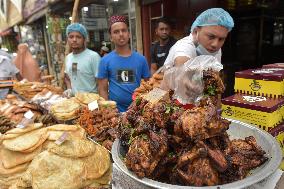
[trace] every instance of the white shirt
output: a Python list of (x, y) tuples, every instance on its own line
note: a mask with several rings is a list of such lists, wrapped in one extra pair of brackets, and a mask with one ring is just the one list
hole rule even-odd
[[(166, 59), (164, 64), (166, 67), (167, 68), (174, 66), (174, 61), (177, 57), (182, 56), (184, 56), (190, 58), (195, 58), (197, 55), (196, 51), (196, 47), (194, 43), (192, 34), (190, 34), (190, 35), (179, 40), (172, 46)], [(213, 57), (216, 57), (219, 62), (221, 62), (221, 48), (216, 55)]]
[(13, 63), (11, 62), (12, 60), (8, 57), (0, 54), (0, 79), (3, 79), (11, 77), (15, 77), (15, 76), (19, 71)]

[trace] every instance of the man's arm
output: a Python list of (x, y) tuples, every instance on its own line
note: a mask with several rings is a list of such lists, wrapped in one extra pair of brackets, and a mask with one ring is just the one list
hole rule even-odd
[(106, 78), (102, 78), (104, 79), (98, 79), (98, 89), (99, 95), (105, 99), (106, 100), (108, 100), (108, 79)]
[(156, 63), (151, 63), (151, 75), (152, 75), (156, 72), (158, 68)]
[(174, 63), (175, 66), (181, 66), (182, 65), (190, 59), (189, 57), (183, 56), (179, 56), (175, 58)]
[(65, 72), (64, 76), (64, 80), (67, 87), (67, 89), (71, 89), (71, 82), (69, 77)]

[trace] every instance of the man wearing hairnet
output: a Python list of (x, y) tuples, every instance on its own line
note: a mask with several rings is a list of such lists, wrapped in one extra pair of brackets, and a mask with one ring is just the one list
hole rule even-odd
[(81, 24), (77, 23), (72, 24), (68, 25), (66, 31), (67, 41), (69, 45), (72, 52), (67, 55), (65, 62), (65, 81), (67, 86), (67, 90), (64, 93), (65, 96), (71, 96), (78, 92), (90, 92), (97, 93), (97, 84), (96, 77), (98, 72), (98, 68), (100, 60), (99, 54), (91, 50), (86, 48), (86, 44), (87, 32), (86, 28)]
[(176, 43), (170, 50), (169, 54), (165, 62), (167, 68), (174, 66), (182, 65), (190, 59), (200, 55), (211, 55), (217, 58), (221, 63), (221, 49), (229, 32), (231, 31), (234, 26), (234, 22), (230, 14), (221, 8), (212, 8), (203, 12), (198, 16), (194, 22), (191, 27), (191, 33), (190, 35), (179, 40)]

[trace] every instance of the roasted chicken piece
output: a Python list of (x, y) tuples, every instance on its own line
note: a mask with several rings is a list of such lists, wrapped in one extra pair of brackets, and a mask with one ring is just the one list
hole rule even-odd
[(131, 170), (135, 172), (138, 177), (150, 177), (154, 170), (158, 164), (162, 157), (166, 155), (168, 149), (167, 138), (167, 133), (165, 130), (161, 130), (158, 134), (150, 130), (148, 135), (145, 134), (137, 136), (132, 142), (126, 155), (126, 166)]
[(247, 175), (250, 170), (255, 168), (261, 165), (265, 162), (266, 162), (268, 158), (263, 155), (265, 155), (265, 151), (264, 151), (258, 146), (254, 137), (250, 136), (245, 138), (245, 140), (239, 139), (232, 140), (230, 144), (226, 149), (225, 151), (225, 155), (230, 159), (231, 166), (228, 170), (228, 172), (226, 172), (221, 176), (222, 178), (222, 182), (225, 183), (231, 182), (237, 180), (242, 179)]
[(221, 118), (214, 117), (209, 114), (208, 113), (207, 108), (198, 107), (185, 111), (184, 114), (180, 117), (182, 124), (182, 128), (185, 135), (189, 137), (193, 140), (195, 141), (202, 140), (215, 136), (220, 135), (220, 134), (225, 132), (229, 127), (230, 122)]
[(202, 141), (199, 141), (198, 144), (199, 145), (206, 149), (208, 156), (210, 159), (214, 168), (217, 169), (218, 172), (225, 172), (227, 170), (228, 166), (228, 162), (225, 156), (221, 150), (217, 149), (212, 149)]
[(143, 116), (147, 122), (154, 124), (158, 127), (163, 128), (165, 128), (170, 118), (170, 116), (174, 108), (174, 106), (165, 101), (160, 101), (159, 103), (153, 104), (150, 103), (145, 106), (143, 112)]
[(177, 172), (184, 184), (191, 186), (210, 186), (217, 185), (219, 182), (218, 172), (215, 170), (211, 164), (209, 159), (201, 157), (201, 158), (194, 159), (187, 167), (184, 171), (180, 169), (175, 170), (177, 171)]
[(224, 92), (225, 88), (225, 87), (221, 78), (218, 72), (212, 70), (208, 70), (203, 72), (204, 89), (204, 93), (209, 95), (213, 96), (217, 94), (222, 94)]

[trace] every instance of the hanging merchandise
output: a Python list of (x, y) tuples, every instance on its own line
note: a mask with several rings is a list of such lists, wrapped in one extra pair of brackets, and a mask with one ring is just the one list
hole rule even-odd
[(20, 42), (23, 43), (27, 43), (32, 54), (34, 59), (35, 58), (38, 62), (40, 67), (41, 66), (45, 66), (47, 65), (47, 61), (45, 49), (44, 44), (44, 39), (43, 35), (41, 22), (40, 21), (38, 22), (34, 22), (34, 23), (30, 25), (26, 25), (20, 26), (21, 38)]
[(60, 15), (48, 15), (47, 18), (47, 23), (46, 27), (48, 32), (49, 43), (48, 43), (50, 48), (51, 54), (51, 59), (53, 67), (54, 72), (55, 70), (57, 81), (59, 77), (60, 79), (60, 71), (64, 62), (65, 56), (66, 34), (65, 36), (66, 27), (70, 24), (70, 20), (68, 19), (68, 15), (64, 16)]

